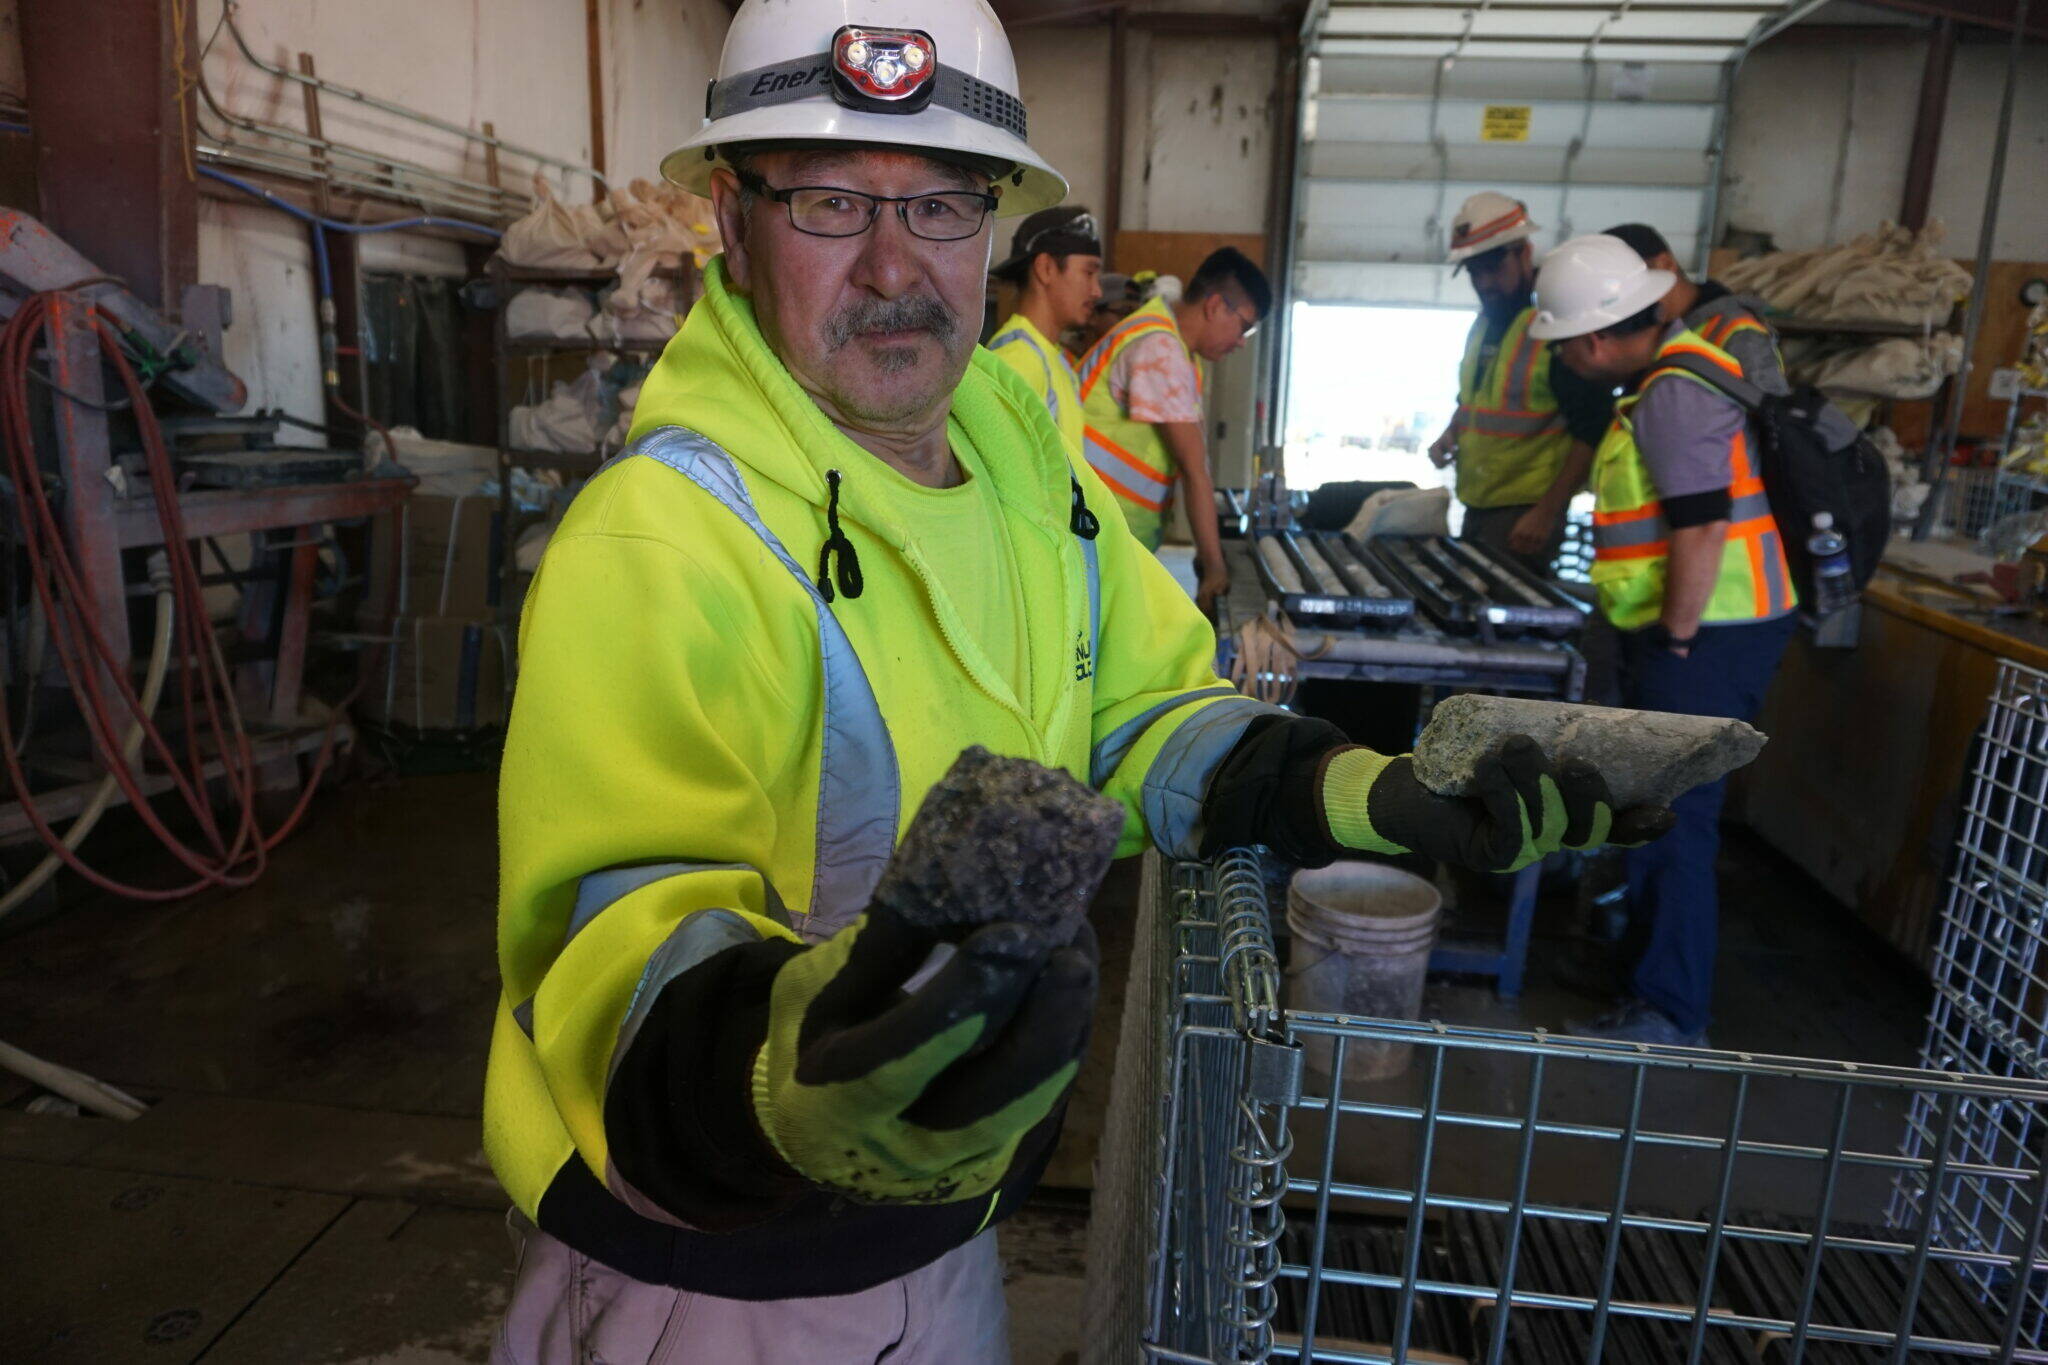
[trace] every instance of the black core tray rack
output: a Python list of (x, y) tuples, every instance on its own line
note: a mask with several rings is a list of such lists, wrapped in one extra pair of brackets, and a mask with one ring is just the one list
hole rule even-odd
[(1575, 599), (1506, 558), (1478, 545), (1437, 536), (1377, 536), (1368, 545), (1376, 568), (1413, 598), (1418, 608), (1446, 633), (1479, 636), (1483, 639), (1527, 637), (1568, 640), (1583, 630), (1588, 612)]
[[(1250, 558), (1268, 595), (1296, 625), (1320, 629), (1397, 628), (1410, 622), (1417, 608), (1413, 595), (1387, 575), (1349, 534), (1293, 528), (1259, 533)], [(1264, 553), (1269, 542), (1299, 578), (1303, 590), (1295, 591), (1279, 581)]]

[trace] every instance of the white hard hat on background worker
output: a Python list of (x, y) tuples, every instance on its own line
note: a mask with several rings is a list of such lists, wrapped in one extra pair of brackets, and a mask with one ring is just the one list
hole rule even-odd
[(704, 125), (661, 163), (664, 177), (692, 192), (706, 196), (721, 145), (837, 142), (896, 147), (994, 163), (999, 216), (1013, 216), (1056, 205), (1067, 193), (1067, 182), (1026, 142), (1026, 118), (1008, 38), (986, 0), (915, 6), (922, 29), (901, 26), (907, 7), (862, 0), (794, 0), (785, 4), (745, 5), (735, 14), (723, 48), (717, 75), (707, 89)]
[(1467, 198), (1454, 218), (1447, 261), (1455, 267), (1461, 266), (1470, 258), (1532, 237), (1537, 230), (1523, 202), (1494, 191), (1482, 191)]
[(1536, 281), (1536, 314), (1529, 333), (1538, 340), (1562, 340), (1601, 330), (1638, 314), (1668, 294), (1678, 278), (1672, 271), (1651, 268), (1635, 250), (1619, 238), (1601, 233), (1577, 237), (1559, 245), (1543, 258)]

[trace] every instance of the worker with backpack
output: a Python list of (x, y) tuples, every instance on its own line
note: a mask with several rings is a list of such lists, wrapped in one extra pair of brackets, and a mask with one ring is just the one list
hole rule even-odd
[[(1751, 719), (1759, 709), (1795, 626), (1798, 597), (1784, 533), (1767, 494), (1747, 408), (1701, 369), (1742, 384), (1740, 362), (1659, 309), (1677, 277), (1649, 266), (1630, 245), (1610, 235), (1573, 238), (1549, 253), (1538, 272), (1531, 332), (1578, 375), (1625, 389), (1593, 463), (1595, 582), (1601, 613), (1620, 635), (1622, 704), (1638, 709)], [(1624, 999), (1606, 1017), (1570, 1027), (1578, 1035), (1622, 1041), (1704, 1046), (1710, 1014), (1719, 907), (1714, 875), (1724, 782), (1694, 789), (1673, 803), (1678, 823), (1661, 843), (1627, 853), (1628, 910), (1647, 938)]]

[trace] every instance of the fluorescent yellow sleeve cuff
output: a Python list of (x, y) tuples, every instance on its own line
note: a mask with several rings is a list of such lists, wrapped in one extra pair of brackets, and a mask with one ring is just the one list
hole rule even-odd
[(1337, 755), (1325, 766), (1321, 786), (1321, 803), (1332, 839), (1348, 848), (1371, 853), (1398, 853), (1410, 851), (1376, 833), (1368, 815), (1369, 792), (1392, 759), (1366, 748), (1352, 748)]

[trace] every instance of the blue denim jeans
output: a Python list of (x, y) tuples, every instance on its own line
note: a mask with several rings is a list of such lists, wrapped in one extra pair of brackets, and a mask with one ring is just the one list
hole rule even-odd
[[(1674, 801), (1677, 825), (1659, 841), (1627, 853), (1627, 893), (1631, 920), (1645, 947), (1633, 975), (1633, 992), (1689, 1032), (1704, 1030), (1710, 1019), (1718, 924), (1718, 896), (1715, 867), (1719, 844), (1718, 822), (1726, 791), (1726, 779), (1694, 789)], [(1795, 615), (1764, 622), (1703, 627), (1688, 657), (1680, 658), (1652, 643), (1645, 630), (1621, 634), (1622, 705), (1635, 709), (1754, 720), (1797, 623)]]

